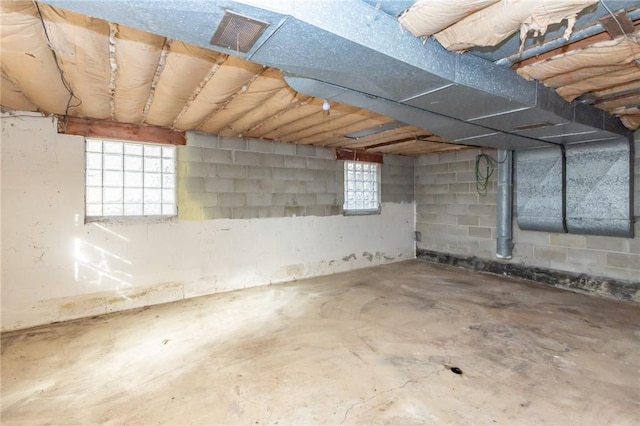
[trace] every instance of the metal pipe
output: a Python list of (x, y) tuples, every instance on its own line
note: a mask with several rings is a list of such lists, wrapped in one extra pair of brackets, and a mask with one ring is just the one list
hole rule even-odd
[[(517, 53), (501, 59), (494, 62), (495, 64), (509, 67), (516, 63), (550, 51), (563, 46), (567, 44), (575, 42), (605, 31), (606, 30), (602, 24), (598, 23), (591, 26), (573, 32), (568, 39), (561, 37), (554, 39), (540, 45), (524, 50), (521, 54)], [(640, 18), (640, 8), (632, 11), (628, 12), (629, 19), (633, 21)]]
[(497, 188), (497, 234), (496, 257), (500, 259), (512, 259), (512, 212), (513, 180), (513, 151), (503, 150), (498, 150), (498, 165)]

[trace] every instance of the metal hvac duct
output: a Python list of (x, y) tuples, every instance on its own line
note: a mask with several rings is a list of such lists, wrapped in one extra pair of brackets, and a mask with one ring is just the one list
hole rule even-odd
[[(335, 0), (315, 1), (299, 0), (189, 1), (157, 0), (99, 1), (45, 0), (50, 4), (237, 56), (283, 70), (288, 75), (287, 81), (294, 89), (304, 93), (365, 108), (429, 130), (456, 143), (513, 150), (541, 146), (616, 139), (622, 136), (629, 138), (631, 133), (603, 111), (581, 104), (568, 104), (552, 90), (538, 83), (526, 81), (510, 70), (472, 55), (448, 52), (432, 39), (424, 43), (399, 27), (397, 18), (363, 0)], [(249, 19), (243, 27), (256, 27), (255, 22), (267, 24), (253, 40), (251, 34), (237, 33), (236, 38), (250, 41), (239, 49), (209, 44), (228, 11)]]

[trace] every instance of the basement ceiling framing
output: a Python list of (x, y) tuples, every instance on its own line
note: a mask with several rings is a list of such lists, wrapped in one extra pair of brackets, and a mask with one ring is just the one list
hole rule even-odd
[[(385, 108), (346, 105), (350, 98), (330, 100), (330, 111), (323, 110), (324, 99), (299, 92), (290, 87), (280, 69), (243, 59), (251, 56), (225, 49), (214, 51), (215, 46), (189, 43), (155, 34), (121, 24), (71, 11), (45, 3), (19, 0), (2, 2), (0, 6), (2, 64), (0, 101), (4, 110), (28, 111), (143, 126), (155, 126), (177, 131), (195, 130), (227, 137), (245, 137), (403, 155), (419, 155), (466, 148), (451, 141), (487, 143), (493, 133), (481, 140), (469, 125), (461, 124), (448, 133), (419, 120), (400, 116)], [(513, 0), (418, 0), (412, 8), (409, 1), (352, 0), (344, 5), (368, 3), (376, 13), (404, 24), (414, 17), (411, 11), (431, 11), (420, 18), (428, 31), (414, 34), (438, 40), (451, 50), (468, 50), (464, 55), (476, 55), (510, 67), (525, 79), (536, 80), (553, 89), (579, 113), (577, 106), (590, 105), (619, 117), (623, 125), (632, 130), (640, 128), (640, 66), (639, 31), (640, 2), (635, 0), (577, 0), (573, 6), (556, 0), (548, 0), (550, 7)], [(510, 18), (508, 29), (483, 44), (500, 43), (494, 46), (475, 47), (457, 34), (467, 33), (466, 26), (479, 26), (486, 14)], [(440, 113), (432, 98), (425, 98), (420, 107)], [(484, 73), (483, 78), (500, 80), (502, 67), (497, 67), (495, 75)], [(269, 36), (278, 23), (272, 22), (264, 35)], [(215, 22), (208, 37), (208, 42), (215, 31)], [(544, 50), (546, 44), (561, 47)], [(574, 34), (589, 34), (574, 40)], [(389, 80), (397, 79), (389, 69)], [(406, 84), (427, 84), (417, 80)], [(569, 34), (571, 42), (563, 40)]]

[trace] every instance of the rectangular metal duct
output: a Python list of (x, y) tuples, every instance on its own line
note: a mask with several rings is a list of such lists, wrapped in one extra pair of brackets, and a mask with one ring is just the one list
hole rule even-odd
[(570, 233), (616, 236), (634, 238), (633, 220), (633, 146), (629, 139), (620, 139), (613, 141), (575, 144), (566, 146), (566, 224)]
[[(515, 72), (472, 55), (451, 53), (430, 38), (426, 43), (399, 28), (397, 18), (368, 2), (357, 0), (332, 1), (274, 0), (195, 0), (187, 2), (130, 0), (117, 2), (61, 0), (44, 0), (52, 4), (209, 48), (211, 22), (219, 22), (227, 9), (271, 25), (245, 55), (232, 40), (227, 40), (218, 50), (280, 69), (292, 77), (287, 80), (294, 89), (306, 94), (331, 99), (333, 94), (343, 102), (368, 109), (420, 127), (461, 144), (516, 150), (538, 146), (613, 139), (631, 134), (617, 120), (592, 107), (564, 102), (552, 89), (520, 78)], [(555, 125), (542, 128), (525, 128), (529, 124), (545, 121)]]
[(525, 230), (556, 232), (566, 232), (564, 224), (563, 175), (563, 160), (560, 146), (521, 150), (516, 153), (516, 190), (517, 222), (520, 229)]

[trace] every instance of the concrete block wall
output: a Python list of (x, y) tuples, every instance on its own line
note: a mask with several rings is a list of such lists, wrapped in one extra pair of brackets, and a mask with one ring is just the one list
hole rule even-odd
[(395, 203), (413, 203), (415, 198), (414, 195), (414, 171), (415, 157), (410, 157), (395, 155), (384, 155), (381, 171), (382, 178), (381, 187), (381, 201)]
[[(225, 203), (234, 203), (235, 196), (260, 208), (276, 208), (271, 217), (243, 219), (244, 212), (234, 219), (150, 221), (141, 220), (84, 224), (84, 137), (58, 134), (55, 119), (20, 113), (18, 116), (2, 115), (1, 166), (1, 330), (10, 330), (179, 300), (185, 298), (322, 275), (414, 258), (415, 207), (413, 203), (383, 202), (381, 214), (365, 216), (318, 215), (309, 206), (342, 204), (337, 189), (324, 189), (325, 182), (342, 179), (341, 164), (315, 148), (259, 143), (255, 141), (221, 140), (216, 148), (192, 146), (180, 151), (180, 176), (193, 176), (180, 187), (180, 196), (197, 197), (202, 219), (206, 214), (202, 208), (214, 209)], [(279, 217), (285, 204), (262, 192), (262, 181), (291, 186), (291, 190), (276, 193), (297, 196), (306, 216)], [(311, 180), (278, 179), (278, 173), (304, 173), (307, 169), (316, 175), (327, 171), (326, 167), (339, 167), (340, 174), (333, 170), (317, 188)], [(262, 166), (233, 163), (253, 161), (264, 161)], [(305, 161), (309, 169), (298, 168)]]
[(335, 150), (309, 145), (300, 145), (239, 138), (224, 138), (190, 131), (187, 135), (187, 146), (178, 147), (179, 170), (178, 209), (180, 219), (191, 220), (205, 220), (226, 218), (239, 219), (303, 216), (326, 216), (342, 214), (342, 206), (344, 197), (342, 161), (335, 161)]
[(477, 192), (474, 168), (476, 156), (482, 152), (494, 155), (491, 150), (468, 149), (455, 152), (448, 152), (419, 157), (416, 159), (415, 176), (415, 192), (417, 219), (416, 229), (421, 233), (421, 240), (418, 244), (419, 248), (442, 252), (491, 258), (495, 252), (496, 199), (495, 184), (495, 176), (491, 178), (486, 197), (481, 197)]
[[(482, 151), (495, 157), (497, 152), (490, 150), (469, 149), (456, 152), (437, 154), (418, 158), (415, 169), (417, 222), (416, 227), (422, 234), (422, 241), (418, 243), (418, 248), (447, 253), (491, 259), (495, 259), (496, 215), (496, 173), (492, 176), (486, 197), (479, 196), (475, 188), (475, 158)], [(514, 249), (512, 262), (527, 265), (640, 283), (640, 132), (635, 132), (634, 202), (636, 219), (634, 239), (624, 238), (527, 231), (520, 230), (516, 222), (516, 209), (514, 205)]]

